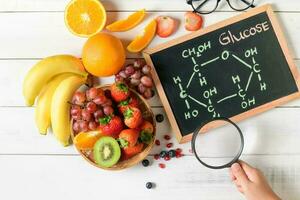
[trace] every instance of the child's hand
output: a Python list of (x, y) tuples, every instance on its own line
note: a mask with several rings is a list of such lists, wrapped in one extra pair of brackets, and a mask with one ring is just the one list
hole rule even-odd
[(235, 163), (231, 166), (230, 171), (231, 178), (232, 180), (235, 184), (238, 190), (243, 194), (244, 194), (247, 200), (280, 200), (280, 199), (271, 189), (262, 173), (259, 170), (254, 168), (250, 166), (246, 163), (242, 161), (239, 161), (239, 163)]

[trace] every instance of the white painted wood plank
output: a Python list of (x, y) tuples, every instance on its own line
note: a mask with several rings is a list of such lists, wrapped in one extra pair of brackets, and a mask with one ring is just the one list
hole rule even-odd
[[(111, 11), (120, 10), (136, 10), (142, 8), (147, 8), (148, 10), (163, 11), (174, 11), (191, 10), (190, 6), (186, 5), (185, 0), (150, 0), (132, 0), (128, 1), (124, 0), (101, 0), (107, 10)], [(0, 11), (63, 11), (69, 0), (25, 0), (12, 0), (8, 1), (4, 0), (0, 0), (1, 8), (0, 6)], [(261, 5), (267, 3), (271, 3), (275, 5), (276, 10), (283, 11), (300, 11), (300, 6), (298, 2), (294, 0), (284, 0), (286, 1), (278, 0), (255, 0), (255, 5)], [(225, 11), (231, 11), (231, 10), (224, 0), (220, 2), (218, 10)]]
[[(299, 124), (300, 114), (300, 108), (277, 108), (239, 123), (238, 124), (243, 132), (244, 133), (245, 141), (244, 155), (262, 154), (273, 155), (285, 154), (289, 155), (296, 154), (300, 154), (299, 144), (300, 146), (300, 128)], [(34, 123), (34, 108), (19, 107), (3, 108), (0, 108), (0, 119), (1, 123), (0, 130), (0, 154), (77, 154), (73, 147), (69, 147), (65, 148), (60, 146), (60, 144), (56, 142), (52, 134), (45, 136), (39, 135)], [(171, 128), (167, 120), (162, 123), (157, 123), (157, 139), (161, 140), (161, 145), (154, 147), (151, 154), (159, 153), (161, 150), (166, 149), (165, 146), (168, 142), (162, 138), (166, 134), (173, 136), (170, 142), (174, 143), (174, 148), (182, 148), (185, 154), (192, 155), (189, 153), (190, 147), (190, 143), (179, 145), (175, 139)], [(162, 108), (153, 108), (153, 112), (156, 114), (162, 113), (166, 119), (167, 118)]]
[[(86, 39), (77, 37), (70, 33), (65, 26), (63, 18), (63, 13), (52, 12), (48, 13), (30, 13), (0, 13), (0, 22), (2, 25), (2, 30), (6, 30), (0, 32), (0, 59), (15, 58), (42, 58), (50, 55), (67, 53), (79, 56), (81, 55), (81, 49)], [(181, 21), (178, 31), (172, 36), (166, 39), (162, 39), (158, 37), (154, 39), (150, 46), (154, 46), (158, 44), (188, 33), (183, 27), (185, 25), (182, 23), (184, 12), (151, 12), (144, 22), (134, 29), (124, 33), (116, 33), (115, 35), (122, 39), (125, 47), (143, 28), (150, 20), (159, 15), (165, 14), (173, 17)], [(300, 58), (300, 50), (296, 47), (300, 46), (300, 38), (297, 36), (300, 35), (300, 13), (277, 13), (278, 16), (286, 34), (289, 46), (293, 52), (294, 58)], [(205, 17), (205, 26), (207, 26), (228, 18), (237, 14), (238, 13), (231, 12), (223, 13), (217, 12)], [(131, 12), (110, 12), (108, 15), (108, 23), (126, 16)], [(136, 57), (141, 55), (132, 54), (128, 54), (128, 57)]]
[[(167, 168), (163, 169), (157, 168), (157, 162), (146, 168), (138, 165), (130, 169), (118, 172), (110, 172), (101, 170), (89, 165), (78, 156), (0, 156), (0, 175), (1, 197), (12, 199), (42, 199), (46, 200), (59, 199), (63, 197), (66, 199), (98, 199), (98, 198), (115, 200), (124, 199), (166, 199), (181, 200), (187, 198), (191, 200), (241, 200), (245, 198), (239, 193), (230, 181), (227, 169), (221, 170), (210, 170), (203, 167), (198, 163), (194, 157), (188, 156), (179, 159), (175, 159), (167, 162)], [(273, 188), (284, 200), (295, 200), (299, 198), (300, 194), (300, 155), (288, 157), (284, 156), (249, 156), (242, 158), (260, 169), (265, 173)], [(145, 183), (149, 181), (156, 183), (156, 188), (151, 190), (145, 189)]]
[[(24, 78), (26, 74), (35, 63), (40, 60), (0, 60), (0, 69), (4, 70), (0, 75), (0, 91), (2, 91), (2, 94), (6, 94), (0, 100), (0, 106), (25, 106), (24, 99), (22, 93), (22, 86)], [(162, 105), (158, 95), (157, 94), (148, 101), (151, 106), (160, 106)], [(114, 77), (107, 78), (101, 78), (99, 82), (101, 84), (106, 84), (110, 83), (114, 81)], [(282, 106), (292, 107), (295, 106), (300, 106), (300, 100), (296, 100)], [(300, 71), (300, 60), (295, 60), (296, 64)], [(132, 61), (131, 59), (127, 61)]]

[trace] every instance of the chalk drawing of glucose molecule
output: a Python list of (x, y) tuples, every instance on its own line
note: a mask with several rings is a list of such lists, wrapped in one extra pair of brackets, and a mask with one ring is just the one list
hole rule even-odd
[[(193, 71), (187, 83), (184, 83), (179, 75), (172, 77), (174, 84), (178, 86), (179, 90), (179, 96), (185, 103), (186, 107), (186, 111), (184, 114), (185, 119), (196, 118), (199, 114), (198, 108), (199, 106), (207, 110), (208, 114), (209, 112), (213, 118), (222, 116), (217, 110), (214, 105), (219, 104), (228, 101), (233, 98), (239, 98), (241, 102), (240, 105), (242, 109), (246, 109), (250, 108), (254, 106), (256, 102), (255, 96), (248, 97), (247, 92), (251, 84), (252, 80), (256, 77), (259, 82), (260, 91), (263, 92), (267, 90), (267, 84), (263, 80), (261, 73), (261, 66), (256, 62), (255, 57), (258, 53), (258, 51), (256, 47), (248, 49), (244, 53), (244, 57), (252, 61), (250, 64), (236, 54), (229, 51), (225, 50), (218, 56), (204, 62), (200, 64), (198, 64), (192, 54), (189, 56), (193, 64)], [(233, 87), (235, 88), (235, 92), (233, 94), (229, 94), (217, 100), (213, 101), (212, 97), (218, 94), (218, 89), (216, 85), (211, 85), (209, 81), (203, 72), (200, 72), (202, 68), (207, 66), (212, 63), (219, 61), (225, 61), (229, 59), (234, 59), (240, 63), (240, 66), (249, 71), (249, 75), (247, 80), (242, 80), (238, 74), (232, 74), (231, 76)], [(200, 88), (205, 87), (207, 88), (200, 94), (201, 100), (191, 95), (188, 91), (190, 86), (193, 81), (198, 81)], [(198, 107), (191, 106), (191, 101), (197, 104)]]

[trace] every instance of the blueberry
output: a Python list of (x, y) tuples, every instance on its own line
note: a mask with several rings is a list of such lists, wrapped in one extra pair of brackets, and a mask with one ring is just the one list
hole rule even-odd
[(151, 189), (153, 186), (154, 185), (150, 182), (148, 182), (147, 181), (146, 186), (147, 189)]
[(156, 121), (160, 123), (161, 122), (164, 120), (164, 116), (161, 114), (157, 114), (156, 117)]
[(176, 151), (174, 150), (170, 150), (168, 153), (169, 157), (174, 158), (172, 157), (176, 157)]
[(142, 161), (142, 165), (145, 167), (149, 166), (150, 163), (149, 160), (145, 159)]
[(159, 155), (162, 159), (163, 158), (166, 156), (167, 156), (167, 152), (165, 151), (161, 151)]

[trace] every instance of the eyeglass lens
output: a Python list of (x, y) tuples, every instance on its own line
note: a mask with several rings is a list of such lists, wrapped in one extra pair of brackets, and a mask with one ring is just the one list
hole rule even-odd
[[(195, 11), (200, 13), (203, 14), (208, 14), (216, 10), (218, 6), (218, 5), (221, 0), (188, 0), (187, 2), (192, 6)], [(247, 9), (251, 7), (254, 7), (253, 2), (254, 4), (254, 0), (226, 0), (230, 7), (234, 10), (238, 11), (242, 11)]]

